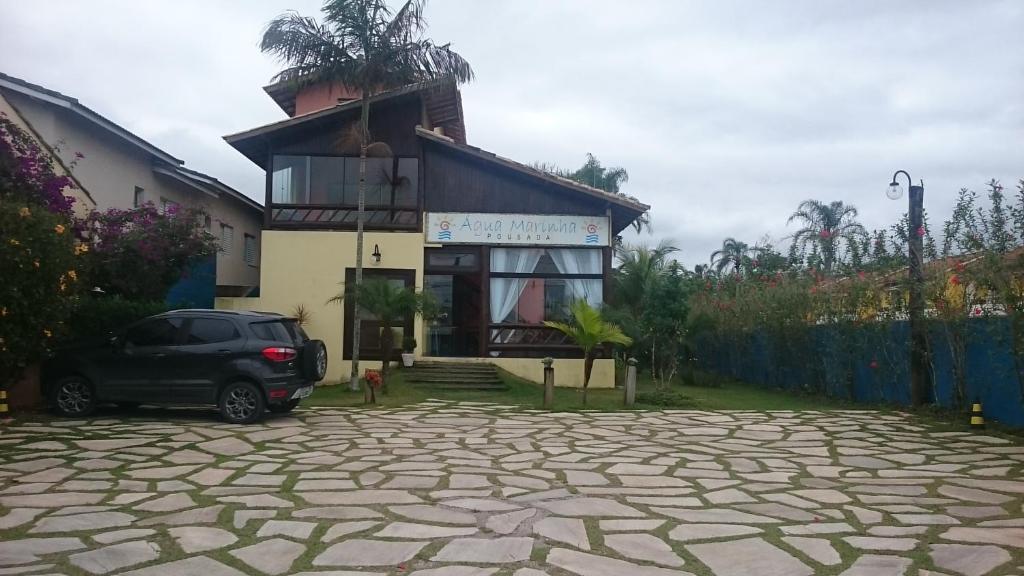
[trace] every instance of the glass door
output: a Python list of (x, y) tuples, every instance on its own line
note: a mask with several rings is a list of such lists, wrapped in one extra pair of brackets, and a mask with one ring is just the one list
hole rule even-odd
[(432, 274), (424, 276), (425, 290), (435, 298), (438, 306), (438, 316), (427, 323), (425, 334), (426, 338), (424, 352), (426, 356), (437, 357), (448, 357), (455, 356), (454, 347), (454, 332), (453, 295), (454, 275), (446, 274)]

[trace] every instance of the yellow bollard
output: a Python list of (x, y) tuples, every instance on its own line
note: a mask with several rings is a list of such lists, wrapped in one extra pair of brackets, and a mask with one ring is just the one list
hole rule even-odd
[(977, 429), (981, 430), (985, 429), (985, 423), (983, 413), (982, 405), (979, 400), (976, 400), (972, 406), (970, 422), (971, 429)]
[(7, 398), (7, 390), (0, 390), (0, 417), (2, 417), (9, 411), (8, 407)]

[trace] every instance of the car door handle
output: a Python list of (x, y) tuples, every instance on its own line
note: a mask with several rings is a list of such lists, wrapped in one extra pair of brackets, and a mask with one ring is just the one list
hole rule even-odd
[(215, 352), (219, 355), (227, 355), (231, 353), (231, 350), (226, 349), (222, 349)]
[(162, 358), (167, 356), (167, 354), (165, 353), (154, 353), (150, 355), (150, 356), (154, 358)]

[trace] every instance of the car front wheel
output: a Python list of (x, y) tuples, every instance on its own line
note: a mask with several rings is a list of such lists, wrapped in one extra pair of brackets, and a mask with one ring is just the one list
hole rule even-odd
[(251, 383), (242, 381), (229, 384), (222, 392), (219, 404), (220, 413), (225, 420), (230, 423), (246, 424), (255, 422), (262, 417), (265, 407), (265, 401), (259, 389)]
[(93, 387), (89, 381), (82, 377), (75, 376), (61, 379), (55, 386), (54, 407), (60, 415), (71, 417), (78, 417), (87, 416), (95, 410), (96, 402)]

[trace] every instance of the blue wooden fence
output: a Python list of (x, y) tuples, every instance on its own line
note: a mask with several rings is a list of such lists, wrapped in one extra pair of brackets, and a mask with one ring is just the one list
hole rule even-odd
[(196, 264), (169, 290), (165, 298), (165, 303), (172, 308), (213, 308), (216, 294), (216, 257), (215, 256)]
[[(698, 366), (704, 370), (747, 382), (775, 388), (823, 392), (827, 395), (867, 403), (909, 404), (909, 327), (906, 321), (857, 328), (828, 325), (797, 330), (785, 339), (762, 331), (735, 337), (706, 336), (698, 339), (695, 349)], [(979, 318), (968, 320), (963, 327), (964, 398), (968, 405), (976, 399), (983, 403), (986, 418), (1015, 427), (1024, 427), (1024, 374), (1018, 371), (1017, 363), (1024, 361), (1013, 354), (1010, 320), (1006, 318)], [(939, 323), (929, 325), (929, 338), (932, 360), (935, 404), (950, 408), (957, 408), (953, 355), (947, 327)]]

